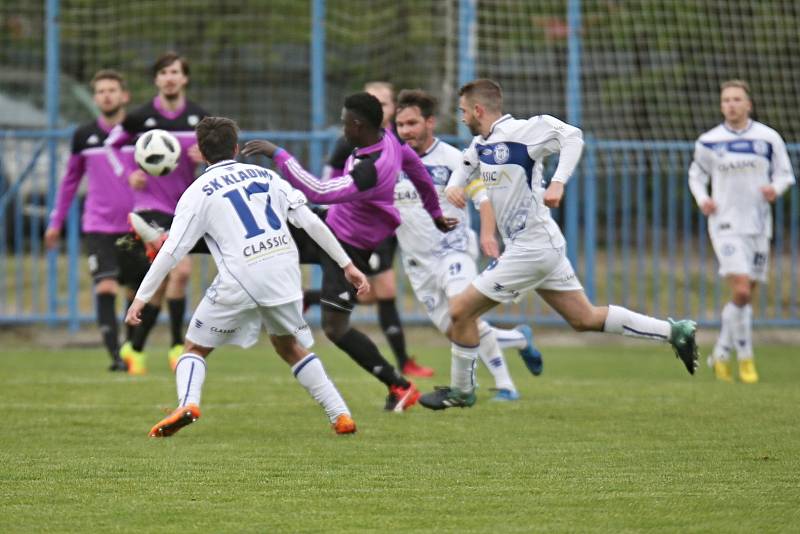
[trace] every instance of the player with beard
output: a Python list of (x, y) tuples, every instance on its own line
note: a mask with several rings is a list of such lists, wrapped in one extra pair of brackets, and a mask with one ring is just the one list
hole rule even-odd
[[(194, 128), (209, 113), (186, 97), (186, 88), (189, 82), (190, 68), (186, 59), (171, 51), (157, 58), (152, 67), (152, 73), (158, 93), (153, 100), (130, 113), (123, 122), (113, 130), (105, 144), (111, 148), (109, 158), (118, 174), (126, 176), (134, 192), (134, 213), (147, 224), (169, 230), (177, 203), (181, 195), (194, 180), (197, 166), (203, 160), (197, 145)], [(166, 298), (170, 318), (171, 346), (168, 357), (172, 370), (183, 351), (183, 320), (186, 310), (186, 291), (191, 269), (190, 259), (186, 256), (170, 274), (164, 285), (142, 311), (142, 322), (134, 333), (131, 343), (123, 346), (122, 357), (127, 361), (132, 374), (146, 373), (146, 355), (142, 352), (148, 335), (157, 320), (162, 299)], [(181, 158), (176, 170), (164, 176), (152, 177), (121, 158), (119, 152), (120, 148), (151, 129), (162, 129), (171, 132), (181, 144)], [(149, 267), (148, 262), (137, 262), (139, 283)]]

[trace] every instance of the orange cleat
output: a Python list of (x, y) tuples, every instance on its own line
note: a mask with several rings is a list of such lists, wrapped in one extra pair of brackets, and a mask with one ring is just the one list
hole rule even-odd
[(170, 415), (157, 423), (149, 432), (149, 437), (170, 437), (182, 428), (194, 422), (199, 419), (201, 414), (199, 406), (192, 404), (175, 409)]
[(349, 414), (342, 414), (337, 417), (336, 421), (332, 424), (332, 428), (335, 430), (336, 434), (342, 435), (345, 434), (352, 434), (356, 432), (356, 425), (354, 421)]
[(134, 212), (130, 212), (128, 218), (129, 224), (136, 235), (143, 243), (147, 257), (152, 262), (155, 258), (163, 244), (166, 240), (169, 234), (163, 228), (156, 226), (149, 225), (141, 216)]
[(389, 389), (389, 394), (386, 399), (385, 408), (386, 411), (401, 412), (408, 409), (416, 403), (420, 396), (420, 393), (414, 384), (409, 382), (409, 385), (406, 389), (399, 386), (391, 386)]
[(414, 358), (408, 358), (408, 359), (403, 366), (402, 371), (403, 375), (424, 378), (429, 378), (433, 376), (435, 372), (434, 369), (418, 364)]

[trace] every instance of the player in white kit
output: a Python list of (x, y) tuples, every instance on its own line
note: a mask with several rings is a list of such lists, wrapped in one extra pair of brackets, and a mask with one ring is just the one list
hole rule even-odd
[(286, 222), (304, 229), (343, 270), (348, 281), (360, 291), (368, 289), (366, 277), (354, 265), (325, 224), (306, 205), (305, 196), (272, 171), (256, 166), (236, 162), (238, 136), (236, 124), (230, 119), (209, 116), (200, 122), (196, 130), (200, 150), (209, 167), (181, 196), (170, 232), (143, 281), (125, 320), (136, 325), (142, 309), (156, 291), (166, 275), (188, 252), (200, 238), (204, 238), (217, 265), (218, 273), (193, 315), (187, 332), (185, 351), (178, 361), (175, 371), (179, 406), (172, 414), (155, 425), (150, 432), (150, 437), (166, 437), (200, 417), (199, 403), (206, 370), (206, 357), (217, 347), (227, 343), (248, 347), (256, 343), (263, 323), (278, 354), (290, 365), (297, 380), (323, 407), (337, 434), (355, 433), (355, 424), (344, 401), (327, 375), (319, 359), (307, 350), (313, 343), (313, 337), (302, 315), (302, 294), (298, 252)]
[[(583, 148), (582, 131), (549, 115), (535, 116), (527, 120), (518, 120), (502, 113), (502, 90), (493, 80), (479, 79), (465, 85), (459, 90), (462, 119), (475, 137), (463, 156), (462, 167), (453, 175), (447, 189), (448, 199), (460, 206), (464, 206), (463, 186), (477, 177), (481, 178), (496, 215), (498, 228), (505, 244), (505, 250), (498, 260), (489, 266), (460, 294), (451, 300), (452, 375), (450, 387), (438, 389), (421, 397), (420, 404), (432, 409), (472, 406), (475, 402), (474, 369), (480, 338), (478, 331), (478, 318), (500, 303), (514, 301), (533, 289), (576, 330), (608, 332), (670, 343), (690, 374), (694, 373), (697, 357), (695, 338), (696, 324), (692, 321), (666, 321), (646, 316), (618, 306), (594, 306), (587, 298), (566, 255), (566, 241), (548, 210), (560, 204), (566, 183), (579, 160)], [(556, 151), (560, 153), (558, 165), (547, 189), (542, 184), (543, 159)]]
[[(753, 357), (751, 299), (758, 282), (766, 282), (772, 232), (771, 204), (796, 182), (783, 139), (775, 130), (750, 118), (752, 103), (748, 84), (741, 80), (728, 80), (721, 85), (721, 111), (725, 122), (701, 135), (695, 144), (694, 159), (689, 170), (689, 183), (693, 196), (704, 215), (708, 216), (708, 230), (719, 264), (719, 275), (725, 277), (731, 292), (731, 301), (722, 308), (720, 334), (709, 360), (717, 378), (728, 383), (733, 381), (729, 360), (732, 351), (736, 349), (739, 366), (739, 378), (745, 384), (759, 381)], [(711, 180), (711, 196), (707, 190)]]
[[(440, 204), (445, 215), (460, 222), (450, 233), (442, 233), (434, 226), (413, 184), (402, 172), (395, 187), (395, 204), (403, 220), (396, 233), (403, 257), (403, 264), (417, 299), (424, 305), (434, 325), (445, 335), (450, 330), (449, 299), (459, 293), (476, 277), (477, 241), (470, 227), (467, 209), (455, 207), (447, 201), (444, 192), (451, 175), (461, 164), (461, 151), (433, 136), (436, 124), (436, 100), (422, 90), (405, 90), (400, 93), (397, 106), (396, 125), (398, 136), (417, 152), (432, 178), (439, 195)], [(501, 350), (502, 345), (516, 347), (529, 369), (538, 376), (542, 370), (542, 355), (533, 347), (531, 329), (525, 325), (513, 330), (496, 330), (482, 319), (479, 324), (480, 340), (479, 356), (493, 376), (496, 388), (494, 400), (511, 401), (519, 398)], [(481, 242), (487, 255), (497, 258), (498, 248), (494, 233), (496, 228), (493, 212), (480, 180), (475, 180), (467, 189), (481, 216)]]

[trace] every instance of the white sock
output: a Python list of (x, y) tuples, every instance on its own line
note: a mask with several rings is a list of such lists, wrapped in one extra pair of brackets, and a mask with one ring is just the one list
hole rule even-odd
[(194, 404), (199, 406), (201, 398), (202, 388), (205, 378), (206, 372), (206, 364), (205, 359), (198, 355), (191, 353), (186, 353), (181, 356), (177, 362), (175, 372), (179, 408), (190, 404)]
[(752, 337), (752, 308), (750, 303), (742, 307), (733, 306), (734, 312), (733, 329), (732, 336), (735, 342), (737, 353), (737, 359), (741, 360), (753, 358)]
[(297, 380), (324, 409), (331, 423), (335, 422), (338, 417), (343, 414), (350, 415), (350, 411), (333, 383), (327, 375), (321, 362), (315, 354), (311, 353), (293, 366), (292, 371)]
[(472, 392), (475, 387), (475, 368), (478, 355), (478, 346), (468, 347), (462, 346), (456, 343), (451, 343), (452, 358), (451, 359), (451, 387), (467, 393)]
[(492, 327), (494, 330), (496, 340), (500, 350), (509, 348), (522, 349), (526, 347), (527, 341), (524, 335), (516, 329), (501, 329), (496, 327)]
[(735, 314), (736, 316), (735, 306), (731, 301), (723, 307), (721, 314), (721, 326), (719, 336), (712, 353), (714, 358), (721, 361), (728, 361), (735, 342), (733, 338), (733, 334), (735, 326)]
[(603, 331), (610, 333), (621, 334), (627, 336), (663, 341), (668, 343), (671, 330), (671, 326), (667, 321), (640, 314), (619, 306), (613, 305), (608, 305), (608, 312)]
[(478, 350), (478, 355), (492, 375), (497, 389), (506, 389), (512, 391), (516, 391), (502, 352), (496, 338), (496, 329), (492, 328), (487, 322), (481, 321), (478, 326), (479, 327), (480, 343)]

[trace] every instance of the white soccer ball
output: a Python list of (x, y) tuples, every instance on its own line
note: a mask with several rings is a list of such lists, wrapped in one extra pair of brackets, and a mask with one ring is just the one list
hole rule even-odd
[(167, 131), (159, 129), (155, 129), (146, 132), (139, 137), (136, 143), (134, 155), (136, 163), (143, 171), (152, 176), (163, 176), (173, 171), (178, 165), (181, 152), (181, 147), (176, 137)]

